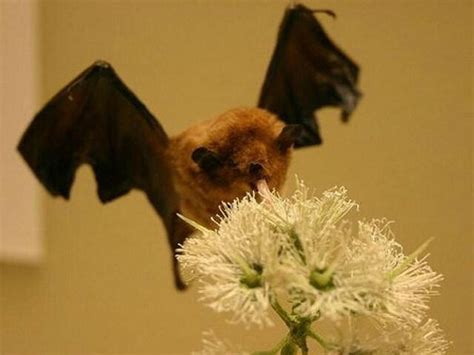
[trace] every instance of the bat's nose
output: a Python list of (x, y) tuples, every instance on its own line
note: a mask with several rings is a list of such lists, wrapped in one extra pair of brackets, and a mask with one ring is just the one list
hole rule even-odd
[(261, 164), (257, 163), (251, 163), (249, 167), (249, 174), (254, 178), (258, 180), (262, 179), (264, 175), (264, 168)]

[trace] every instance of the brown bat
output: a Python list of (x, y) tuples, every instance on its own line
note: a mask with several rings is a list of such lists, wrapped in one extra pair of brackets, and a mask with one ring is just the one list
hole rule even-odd
[[(21, 139), (18, 149), (37, 177), (52, 195), (68, 199), (76, 170), (82, 163), (90, 164), (94, 170), (100, 200), (104, 203), (126, 194), (133, 188), (142, 190), (165, 224), (172, 253), (194, 231), (176, 216), (177, 211), (207, 226), (211, 223), (210, 217), (216, 214), (222, 201), (230, 201), (251, 191), (263, 180), (273, 189), (279, 190), (284, 182), (292, 148), (321, 144), (314, 111), (324, 106), (342, 107), (342, 117), (345, 122), (355, 107), (360, 95), (356, 87), (359, 68), (332, 43), (311, 11), (302, 5), (297, 5), (286, 10), (280, 29), (275, 49), (265, 79), (257, 108), (238, 108), (230, 110), (209, 121), (197, 124), (171, 139), (144, 105), (120, 79), (108, 62), (97, 61), (55, 95), (35, 117)], [(173, 257), (176, 286), (181, 289), (185, 287), (180, 277), (177, 262)]]

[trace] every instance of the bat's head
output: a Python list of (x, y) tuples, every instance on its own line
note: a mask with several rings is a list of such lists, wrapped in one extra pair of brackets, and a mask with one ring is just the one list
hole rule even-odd
[(207, 126), (206, 139), (192, 151), (191, 157), (202, 176), (209, 180), (212, 191), (221, 195), (221, 200), (230, 200), (244, 195), (248, 192), (256, 189), (258, 180), (265, 179), (270, 189), (280, 189), (284, 182), (289, 163), (292, 147), (301, 130), (300, 126), (292, 125), (286, 125), (275, 116), (267, 111), (256, 108), (238, 108), (226, 112), (215, 119)]

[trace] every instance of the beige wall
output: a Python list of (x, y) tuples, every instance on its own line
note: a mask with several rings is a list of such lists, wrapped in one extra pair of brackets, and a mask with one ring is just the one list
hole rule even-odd
[[(42, 245), (40, 188), (36, 182), (31, 179), (31, 173), (28, 167), (19, 159), (16, 150), (11, 148), (16, 146), (32, 115), (37, 111), (39, 103), (39, 68), (41, 63), (38, 59), (38, 51), (39, 47), (38, 32), (39, 7), (34, 0), (18, 1), (0, 1), (0, 260), (8, 260), (12, 262), (35, 263), (41, 260), (43, 251)], [(22, 223), (18, 223), (17, 215), (22, 215)]]
[[(395, 232), (409, 252), (430, 236), (437, 237), (431, 246), (431, 265), (445, 275), (440, 297), (433, 299), (431, 312), (454, 342), (451, 354), (472, 353), (472, 266), (472, 5), (470, 1), (319, 1), (306, 2), (321, 8), (330, 7), (338, 13), (338, 21), (320, 16), (329, 32), (362, 66), (361, 86), (365, 95), (349, 126), (339, 124), (336, 110), (326, 110), (320, 114), (325, 145), (296, 153), (290, 174), (297, 173), (309, 184), (320, 190), (336, 185), (346, 185), (361, 205), (361, 216), (385, 216), (396, 221)], [(105, 207), (97, 201), (91, 169), (81, 168), (69, 203), (43, 195), (46, 258), (38, 268), (6, 263), (0, 266), (1, 288), (0, 302), (2, 354), (142, 353), (156, 354), (185, 353), (200, 347), (200, 332), (210, 328), (218, 329), (218, 333), (255, 349), (270, 348), (282, 328), (249, 332), (227, 324), (196, 301), (195, 289), (180, 294), (173, 289), (167, 247), (162, 226), (141, 193), (135, 192)], [(158, 117), (171, 135), (200, 119), (205, 119), (233, 106), (254, 104), (274, 42), (285, 1), (166, 1), (145, 2), (131, 1), (109, 1), (41, 2), (40, 27), (42, 103), (83, 68), (99, 57), (109, 60), (127, 83)]]

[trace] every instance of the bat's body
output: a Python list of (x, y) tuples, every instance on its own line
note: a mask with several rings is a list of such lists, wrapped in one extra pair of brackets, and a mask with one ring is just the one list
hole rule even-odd
[[(231, 110), (212, 120), (195, 125), (177, 136), (170, 138), (152, 114), (124, 83), (108, 63), (100, 61), (93, 64), (50, 100), (36, 116), (24, 134), (18, 147), (20, 152), (38, 178), (52, 195), (68, 198), (77, 167), (85, 163), (92, 165), (97, 182), (99, 199), (105, 203), (123, 195), (135, 188), (144, 191), (148, 199), (163, 221), (173, 253), (176, 249), (192, 232), (191, 228), (175, 215), (179, 212), (207, 226), (212, 226), (211, 219), (218, 211), (221, 203), (230, 201), (256, 189), (259, 181), (265, 180), (270, 189), (279, 190), (285, 179), (292, 148), (321, 144), (321, 139), (313, 111), (325, 106), (337, 106), (342, 108), (342, 117), (345, 122), (356, 105), (359, 95), (357, 88), (358, 67), (332, 43), (310, 10), (300, 4), (286, 11), (280, 30), (276, 47), (267, 72), (257, 108), (239, 108)], [(176, 287), (184, 288), (174, 257)]]
[[(236, 198), (242, 197), (256, 188), (259, 180), (265, 180), (270, 189), (279, 190), (284, 182), (290, 159), (291, 149), (299, 129), (293, 126), (288, 126), (268, 111), (256, 108), (237, 108), (226, 112), (211, 120), (193, 126), (171, 139), (166, 154), (169, 160), (175, 189), (179, 198), (177, 209), (184, 215), (208, 227), (213, 228), (212, 217), (218, 214), (221, 202), (230, 202)], [(170, 241), (172, 249), (176, 249), (192, 231), (180, 220), (175, 220), (176, 231)], [(178, 267), (175, 260), (174, 265), (176, 276)], [(176, 278), (177, 285), (181, 286), (180, 279)]]

